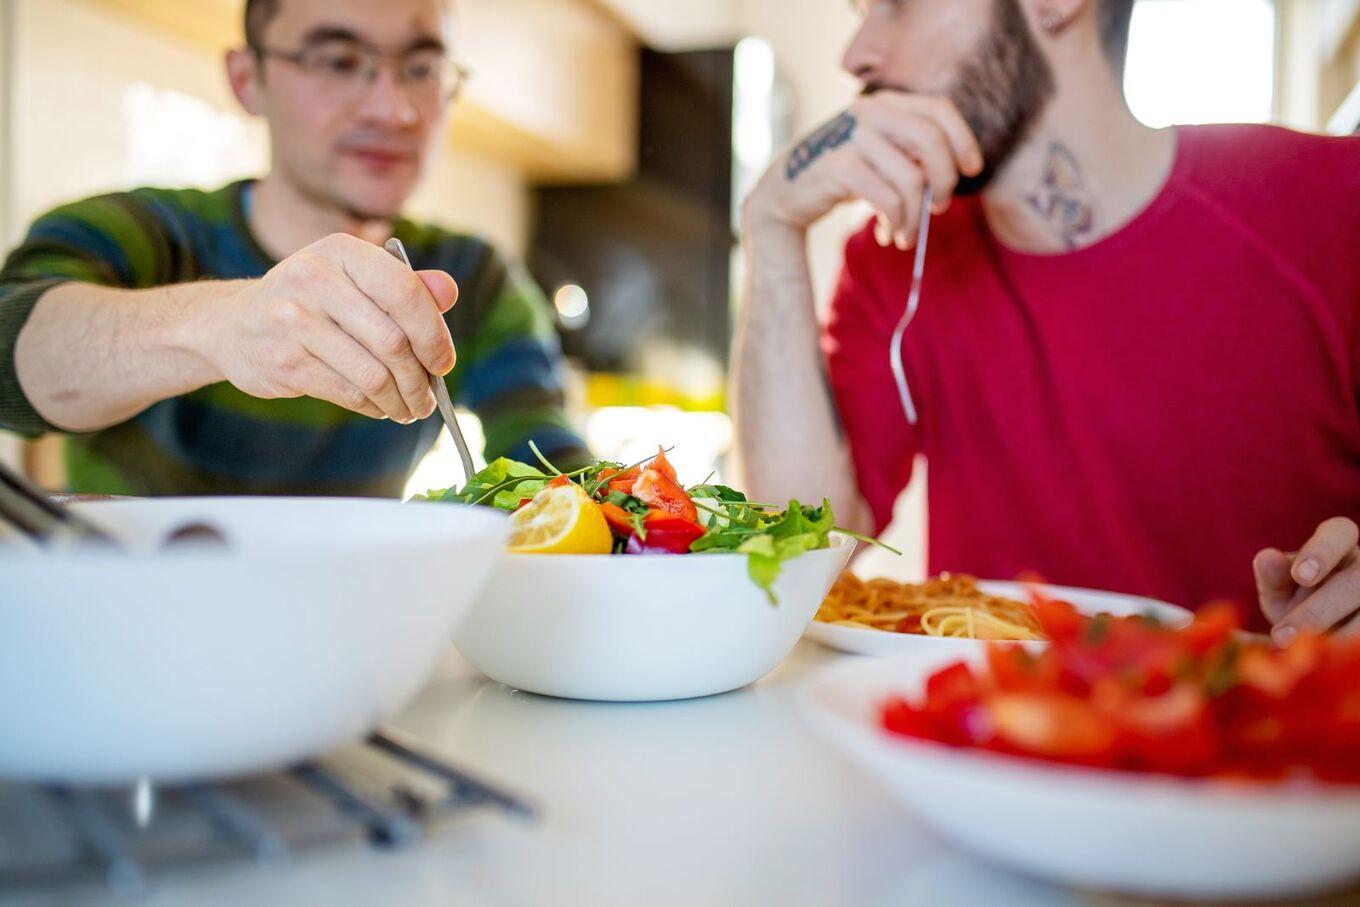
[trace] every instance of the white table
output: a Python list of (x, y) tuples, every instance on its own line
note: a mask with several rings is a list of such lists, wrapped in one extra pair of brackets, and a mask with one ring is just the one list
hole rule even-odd
[[(944, 846), (807, 729), (795, 708), (795, 694), (808, 672), (836, 656), (805, 641), (776, 672), (754, 686), (725, 696), (668, 704), (620, 705), (566, 702), (515, 692), (485, 680), (454, 653), (444, 661), (432, 683), (396, 724), (463, 767), (524, 795), (542, 808), (538, 821), (524, 825), (491, 813), (454, 820), (408, 851), (380, 854), (357, 844), (302, 854), (284, 868), (235, 865), (188, 870), (156, 877), (143, 904), (247, 905), (281, 904), (506, 905), (887, 905), (1077, 904), (1078, 896), (987, 867)], [(30, 903), (124, 903), (93, 888)]]

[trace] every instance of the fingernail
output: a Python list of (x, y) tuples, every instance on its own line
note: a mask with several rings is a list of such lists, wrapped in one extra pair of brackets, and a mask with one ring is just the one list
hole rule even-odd
[(880, 246), (885, 248), (889, 246), (891, 241), (891, 229), (885, 218), (879, 214), (875, 229), (875, 239)]
[(1312, 583), (1318, 578), (1321, 568), (1319, 563), (1313, 559), (1308, 559), (1298, 564), (1295, 570), (1296, 575), (1299, 580), (1304, 583)]
[(1272, 636), (1275, 642), (1281, 646), (1287, 646), (1293, 642), (1298, 636), (1298, 632), (1293, 626), (1282, 626), (1274, 629)]
[(906, 251), (909, 247), (909, 240), (905, 232), (906, 231), (899, 231), (894, 234), (894, 243), (899, 250)]

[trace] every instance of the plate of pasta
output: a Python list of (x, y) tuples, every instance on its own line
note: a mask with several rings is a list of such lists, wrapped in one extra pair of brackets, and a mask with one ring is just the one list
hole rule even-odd
[(920, 583), (905, 583), (883, 578), (863, 580), (847, 570), (830, 591), (805, 635), (830, 648), (853, 654), (884, 656), (927, 650), (934, 653), (952, 650), (962, 653), (980, 648), (986, 641), (1011, 641), (1037, 650), (1048, 644), (1033, 607), (1035, 596), (1068, 602), (1084, 615), (1150, 615), (1171, 626), (1187, 624), (1192, 616), (1185, 609), (1152, 599), (1111, 592), (1048, 585), (1040, 583), (982, 580), (964, 574), (942, 574)]

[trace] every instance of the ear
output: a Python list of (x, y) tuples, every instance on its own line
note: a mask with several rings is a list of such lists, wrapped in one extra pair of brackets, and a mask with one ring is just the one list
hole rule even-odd
[(1065, 30), (1074, 22), (1093, 10), (1093, 0), (1024, 0), (1024, 5), (1032, 26), (1036, 32), (1051, 36), (1059, 34)]
[(238, 102), (247, 113), (257, 116), (263, 114), (262, 91), (263, 93), (261, 63), (253, 51), (247, 48), (230, 49), (225, 56), (225, 68), (232, 91)]

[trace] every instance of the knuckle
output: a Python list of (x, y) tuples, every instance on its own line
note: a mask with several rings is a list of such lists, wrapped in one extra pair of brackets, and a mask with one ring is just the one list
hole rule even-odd
[(1327, 520), (1322, 524), (1322, 528), (1329, 534), (1346, 543), (1346, 547), (1354, 547), (1360, 537), (1360, 529), (1353, 520), (1343, 517), (1337, 517)]
[(384, 393), (390, 381), (390, 374), (383, 368), (376, 366), (367, 366), (362, 368), (357, 376), (359, 383), (358, 387), (369, 397)]
[(1333, 581), (1338, 583), (1345, 614), (1360, 606), (1360, 566), (1352, 566), (1340, 572)]
[(286, 298), (279, 301), (274, 308), (273, 312), (275, 320), (286, 329), (291, 331), (296, 329), (307, 319), (307, 312), (305, 306), (297, 300), (292, 298)]
[(280, 266), (285, 276), (292, 281), (301, 283), (318, 279), (325, 270), (325, 264), (323, 259), (312, 253), (305, 250), (287, 258)]
[(355, 411), (371, 407), (369, 399), (362, 391), (352, 385), (346, 384), (342, 390), (341, 395), (344, 407)]
[(947, 117), (956, 117), (960, 116), (957, 106), (951, 98), (945, 95), (936, 95), (931, 98), (932, 107), (935, 111)]
[(377, 340), (380, 353), (387, 357), (398, 357), (408, 349), (408, 342), (405, 334), (397, 325), (393, 324), (384, 328)]

